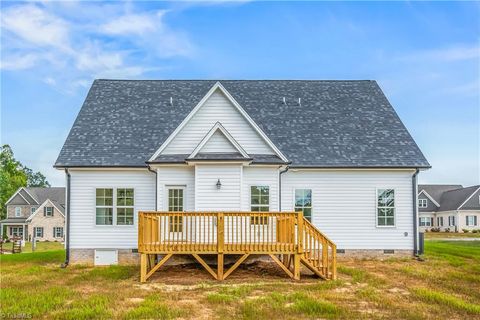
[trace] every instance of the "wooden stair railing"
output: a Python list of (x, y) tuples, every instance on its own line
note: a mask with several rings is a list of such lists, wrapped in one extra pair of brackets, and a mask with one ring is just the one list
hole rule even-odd
[[(157, 270), (174, 254), (191, 254), (216, 280), (222, 280), (229, 276), (249, 255), (269, 255), (291, 278), (300, 279), (300, 265), (302, 264), (323, 279), (336, 279), (336, 248), (335, 244), (304, 218), (302, 212), (139, 212), (139, 219), (138, 250), (141, 255), (141, 281), (145, 282)], [(224, 255), (241, 255), (234, 265), (224, 272)], [(213, 270), (200, 255), (217, 255), (217, 271)]]

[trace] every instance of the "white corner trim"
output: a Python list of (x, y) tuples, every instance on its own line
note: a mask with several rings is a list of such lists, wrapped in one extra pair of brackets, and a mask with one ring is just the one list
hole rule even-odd
[(456, 210), (460, 210), (460, 208), (468, 202), (480, 189), (480, 187), (478, 188), (463, 202)]
[(440, 207), (440, 204), (433, 199), (423, 188), (418, 194), (417, 198), (419, 196), (421, 196), (419, 195), (423, 193), (427, 198), (428, 198), (438, 207)]
[(207, 93), (187, 116), (173, 132), (164, 142), (156, 152), (152, 156), (149, 161), (155, 160), (158, 156), (167, 146), (181, 130), (198, 111), (204, 104), (211, 95), (218, 89), (222, 91), (222, 92), (245, 118), (246, 118), (249, 123), (255, 130), (275, 152), (283, 161), (288, 162), (288, 160), (280, 151), (260, 128), (239, 104), (231, 95), (221, 84), (220, 82), (216, 82), (212, 87)]
[(27, 218), (26, 221), (30, 222), (35, 215), (40, 212), (43, 207), (45, 207), (48, 203), (50, 204), (57, 209), (58, 213), (59, 212), (64, 218), (65, 216), (59, 208), (49, 199), (48, 199), (38, 207), (36, 211)]
[(191, 158), (195, 157), (198, 153), (210, 139), (217, 130), (219, 130), (240, 153), (246, 158), (250, 157), (249, 156), (246, 152), (241, 146), (231, 135), (222, 125), (220, 122), (216, 122), (215, 124), (209, 131), (193, 151), (189, 156), (188, 158)]

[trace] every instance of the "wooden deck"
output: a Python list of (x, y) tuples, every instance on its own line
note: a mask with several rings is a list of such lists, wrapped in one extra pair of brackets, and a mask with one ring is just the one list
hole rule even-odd
[[(323, 279), (336, 279), (336, 245), (306, 220), (301, 212), (139, 212), (138, 250), (141, 255), (141, 281), (144, 282), (154, 273), (171, 257), (175, 254), (191, 254), (216, 280), (225, 280), (249, 255), (269, 255), (291, 278), (300, 279), (300, 265), (303, 264), (313, 272)], [(224, 255), (241, 255), (239, 259), (230, 269), (224, 272)], [(213, 270), (200, 255), (217, 255), (217, 271)]]

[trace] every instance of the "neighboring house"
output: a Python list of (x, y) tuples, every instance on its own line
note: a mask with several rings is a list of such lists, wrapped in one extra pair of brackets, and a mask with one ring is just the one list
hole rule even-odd
[(429, 230), (438, 228), (442, 231), (448, 230), (452, 232), (458, 232), (465, 229), (468, 230), (480, 229), (480, 185), (468, 187), (464, 187), (460, 185), (418, 185), (419, 226), (421, 231)]
[(57, 187), (44, 188), (36, 187), (22, 187), (14, 193), (10, 199), (6, 202), (7, 212), (7, 218), (0, 221), (0, 230), (2, 230), (2, 237), (5, 231), (8, 238), (22, 238), (23, 240), (30, 241), (34, 238), (39, 241), (64, 241), (65, 209), (65, 188)]
[[(375, 81), (186, 81), (180, 80), (160, 81), (97, 80), (93, 84), (55, 164), (56, 168), (64, 170), (67, 176), (67, 223), (70, 229), (67, 250), (70, 262), (93, 263), (96, 252), (107, 251), (112, 260), (121, 263), (137, 260), (138, 211), (148, 210), (171, 211), (285, 211), (302, 210), (309, 221), (335, 242), (340, 254), (375, 255), (391, 254), (412, 255), (417, 247), (417, 172), (431, 167)], [(180, 232), (183, 228), (173, 225), (172, 233)]]

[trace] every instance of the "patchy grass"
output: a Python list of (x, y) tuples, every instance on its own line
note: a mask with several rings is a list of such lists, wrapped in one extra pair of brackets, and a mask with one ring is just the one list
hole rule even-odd
[[(42, 242), (37, 242), (35, 252), (41, 252), (59, 250), (63, 250), (64, 248), (64, 244), (60, 242), (48, 241), (49, 242), (44, 241)], [(32, 246), (31, 242), (26, 242), (24, 247), (22, 247), (22, 253), (28, 253), (32, 252)]]
[(455, 238), (459, 239), (466, 238), (480, 238), (480, 233), (471, 233), (473, 232), (465, 233), (461, 232), (457, 233), (453, 232), (426, 232), (425, 235), (425, 239), (433, 239), (431, 240), (439, 239), (443, 239), (450, 238), (455, 239)]
[(1, 269), (0, 318), (27, 316), (31, 318), (64, 319), (250, 319), (480, 319), (480, 241), (426, 241), (424, 262), (412, 259), (360, 260), (339, 261), (339, 279), (335, 281), (322, 281), (307, 275), (299, 282), (288, 279), (277, 267), (253, 266), (242, 266), (223, 282), (212, 280), (206, 272), (197, 266), (179, 267), (164, 267), (146, 284), (139, 284), (137, 266), (112, 266), (106, 267), (70, 266), (65, 269), (58, 268), (64, 260), (64, 251), (60, 250), (0, 256)]

